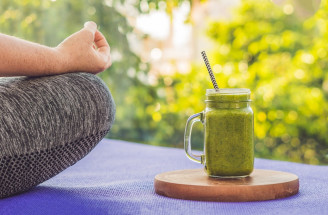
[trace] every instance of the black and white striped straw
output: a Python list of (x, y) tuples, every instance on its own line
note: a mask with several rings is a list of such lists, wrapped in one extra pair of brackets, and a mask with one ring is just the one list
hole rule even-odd
[(207, 57), (205, 51), (202, 51), (201, 53), (206, 66), (210, 76), (212, 82), (215, 89), (215, 90), (219, 90), (219, 88), (216, 81), (213, 73), (209, 62)]

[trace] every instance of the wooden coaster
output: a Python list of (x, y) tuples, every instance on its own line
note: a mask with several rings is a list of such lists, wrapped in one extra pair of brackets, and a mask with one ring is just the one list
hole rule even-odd
[(234, 179), (217, 179), (208, 177), (203, 169), (188, 169), (162, 173), (155, 176), (154, 183), (155, 191), (157, 194), (173, 198), (190, 200), (211, 201), (234, 202), (255, 201), (270, 200), (288, 197), (297, 194), (299, 190), (299, 180), (297, 175), (285, 172), (259, 169), (255, 169), (250, 176), (244, 178)]

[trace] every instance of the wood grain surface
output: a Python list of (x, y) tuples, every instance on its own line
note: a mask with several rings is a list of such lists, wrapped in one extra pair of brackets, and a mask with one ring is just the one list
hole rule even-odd
[(155, 176), (154, 183), (155, 191), (157, 194), (173, 198), (190, 200), (211, 201), (234, 202), (255, 201), (270, 200), (288, 197), (297, 194), (299, 190), (299, 180), (297, 175), (285, 172), (275, 171), (271, 170), (255, 169), (250, 176), (244, 178), (234, 179), (217, 179), (208, 177), (203, 169), (188, 169), (162, 173)]

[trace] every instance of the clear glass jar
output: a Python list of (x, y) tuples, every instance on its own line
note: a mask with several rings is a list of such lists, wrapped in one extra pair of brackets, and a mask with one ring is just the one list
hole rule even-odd
[[(206, 106), (204, 111), (190, 117), (187, 122), (185, 134), (185, 150), (188, 157), (192, 160), (204, 164), (205, 170), (210, 177), (243, 177), (247, 176), (253, 171), (254, 161), (254, 120), (253, 112), (250, 106), (250, 89), (230, 88), (232, 89), (222, 89), (218, 90), (210, 89), (206, 90)], [(193, 155), (191, 151), (190, 142), (192, 124), (200, 120), (204, 126), (204, 155)]]

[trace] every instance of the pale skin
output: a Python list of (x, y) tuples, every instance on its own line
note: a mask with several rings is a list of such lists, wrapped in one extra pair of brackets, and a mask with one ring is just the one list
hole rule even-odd
[(97, 30), (97, 25), (93, 22), (86, 22), (81, 30), (73, 34), (67, 38), (56, 47), (50, 47), (27, 41), (14, 37), (2, 34), (0, 34), (0, 76), (34, 76), (55, 75), (73, 72), (86, 72), (96, 74), (103, 71), (111, 66), (110, 46), (101, 32)]

